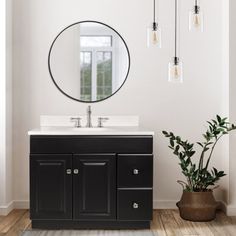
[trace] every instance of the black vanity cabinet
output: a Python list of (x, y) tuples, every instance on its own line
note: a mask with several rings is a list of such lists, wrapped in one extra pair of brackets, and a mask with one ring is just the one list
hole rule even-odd
[(96, 229), (102, 228), (110, 229), (133, 228), (148, 228), (152, 219), (152, 198), (153, 176), (153, 160), (152, 149), (153, 137), (148, 135), (140, 136), (115, 136), (101, 135), (97, 136), (91, 135), (84, 136), (80, 135), (74, 135), (64, 136), (58, 135), (54, 136), (50, 135), (30, 135), (30, 215), (33, 228), (49, 228), (53, 229), (62, 228), (87, 228)]

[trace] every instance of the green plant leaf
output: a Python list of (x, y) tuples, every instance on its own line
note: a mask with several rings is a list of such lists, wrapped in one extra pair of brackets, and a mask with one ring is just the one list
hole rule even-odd
[(196, 143), (201, 146), (202, 148), (203, 146), (203, 144), (199, 142)]
[(218, 123), (219, 122), (220, 124), (221, 120), (221, 117), (218, 115), (216, 115)]
[(166, 137), (168, 134), (168, 132), (166, 131), (162, 131), (162, 132)]
[(174, 147), (174, 141), (171, 137), (170, 142), (170, 146), (173, 147)]
[(212, 119), (212, 122), (216, 125), (217, 125), (217, 121)]

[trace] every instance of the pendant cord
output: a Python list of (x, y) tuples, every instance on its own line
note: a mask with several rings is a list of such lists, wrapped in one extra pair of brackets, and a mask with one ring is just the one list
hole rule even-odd
[(156, 0), (153, 0), (153, 22), (156, 22)]
[(178, 4), (177, 0), (175, 0), (175, 57), (177, 57), (177, 15), (178, 5), (177, 2)]
[(198, 4), (198, 1), (196, 0), (195, 1), (195, 6), (199, 5)]

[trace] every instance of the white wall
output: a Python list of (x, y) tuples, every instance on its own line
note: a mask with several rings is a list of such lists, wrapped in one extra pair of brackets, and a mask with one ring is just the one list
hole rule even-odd
[(5, 126), (6, 120), (5, 116), (6, 112), (6, 103), (5, 105), (6, 97), (6, 66), (6, 57), (5, 59), (6, 51), (6, 35), (5, 31), (6, 17), (5, 9), (6, 9), (5, 1), (2, 1), (1, 4), (0, 10), (1, 9), (0, 15), (1, 17), (0, 23), (1, 21), (1, 33), (3, 33), (4, 37), (0, 39), (0, 43), (1, 59), (0, 57), (1, 62), (0, 66), (1, 76), (3, 79), (0, 80), (0, 111), (0, 164), (0, 183), (2, 187), (0, 193), (0, 206), (5, 205), (5, 178), (6, 180), (5, 167), (6, 158), (5, 155), (6, 151), (5, 138), (6, 140), (5, 133)]
[(1, 50), (0, 59), (0, 120), (0, 214), (7, 214), (11, 210), (13, 206), (12, 201), (12, 140), (12, 13), (11, 15), (12, 8), (12, 4), (11, 0), (6, 1), (1, 1), (0, 6), (0, 36), (1, 34), (0, 43), (0, 52)]
[[(29, 139), (27, 135), (28, 130), (39, 126), (39, 116), (43, 114), (56, 115), (84, 114), (87, 104), (80, 103), (70, 100), (59, 92), (51, 81), (48, 71), (47, 64), (48, 51), (51, 43), (60, 30), (71, 23), (83, 20), (96, 20), (107, 23), (116, 29), (125, 39), (131, 53), (131, 69), (127, 81), (121, 90), (114, 96), (107, 100), (92, 105), (93, 114), (114, 115), (140, 115), (141, 125), (156, 132), (154, 140), (155, 168), (154, 193), (155, 207), (173, 207), (181, 194), (181, 188), (176, 184), (176, 180), (182, 178), (176, 159), (171, 153), (167, 146), (167, 141), (161, 134), (161, 130), (171, 130), (194, 142), (201, 139), (201, 133), (205, 131), (207, 119), (213, 118), (216, 113), (228, 116), (226, 96), (228, 92), (228, 78), (224, 76), (226, 68), (223, 62), (223, 48), (226, 42), (222, 36), (224, 25), (222, 5), (224, 0), (214, 0), (202, 1), (202, 5), (205, 15), (205, 34), (189, 34), (188, 29), (188, 11), (192, 6), (192, 1), (180, 0), (181, 4), (181, 44), (180, 48), (181, 58), (184, 64), (184, 83), (180, 85), (167, 83), (167, 64), (173, 56), (174, 0), (160, 0), (159, 18), (162, 29), (162, 49), (155, 51), (146, 48), (146, 28), (152, 19), (152, 1), (134, 0), (102, 0), (98, 1), (88, 0), (73, 0), (69, 2), (65, 0), (36, 1), (28, 0), (14, 0), (14, 84), (14, 112), (13, 116), (14, 158), (14, 196), (20, 205), (29, 199)], [(214, 156), (213, 164), (220, 169), (224, 165), (228, 171), (228, 160), (227, 151), (223, 145), (219, 145)], [(216, 195), (221, 199), (227, 200), (223, 193), (228, 191), (228, 181), (226, 177)]]
[[(230, 9), (229, 14), (229, 49), (230, 47), (229, 54), (229, 68), (230, 82), (229, 80), (230, 86), (229, 100), (230, 110), (230, 118), (233, 122), (234, 121), (236, 120), (236, 106), (235, 108), (236, 94), (235, 92), (236, 88), (236, 69), (235, 65), (236, 59), (236, 30), (235, 26), (236, 18), (235, 11), (236, 7), (236, 3), (234, 0), (230, 0), (229, 9)], [(231, 215), (236, 215), (236, 170), (235, 172), (236, 164), (236, 136), (235, 134), (230, 136), (230, 155), (229, 162), (230, 170), (229, 189), (230, 187), (229, 196), (229, 206), (228, 213)]]

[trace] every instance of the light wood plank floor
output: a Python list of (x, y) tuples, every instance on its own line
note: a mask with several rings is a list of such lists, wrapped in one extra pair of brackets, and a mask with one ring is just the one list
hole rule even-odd
[[(181, 219), (179, 215), (177, 210), (155, 210), (153, 220), (151, 226), (152, 233), (156, 236), (236, 236), (236, 217), (227, 217), (223, 212), (218, 212), (215, 220), (210, 222), (202, 223), (191, 222)], [(29, 218), (29, 214), (28, 210), (13, 210), (9, 215), (5, 216), (0, 216), (0, 236), (18, 236), (23, 230), (31, 228), (31, 223)], [(135, 236), (135, 230), (134, 233)]]

